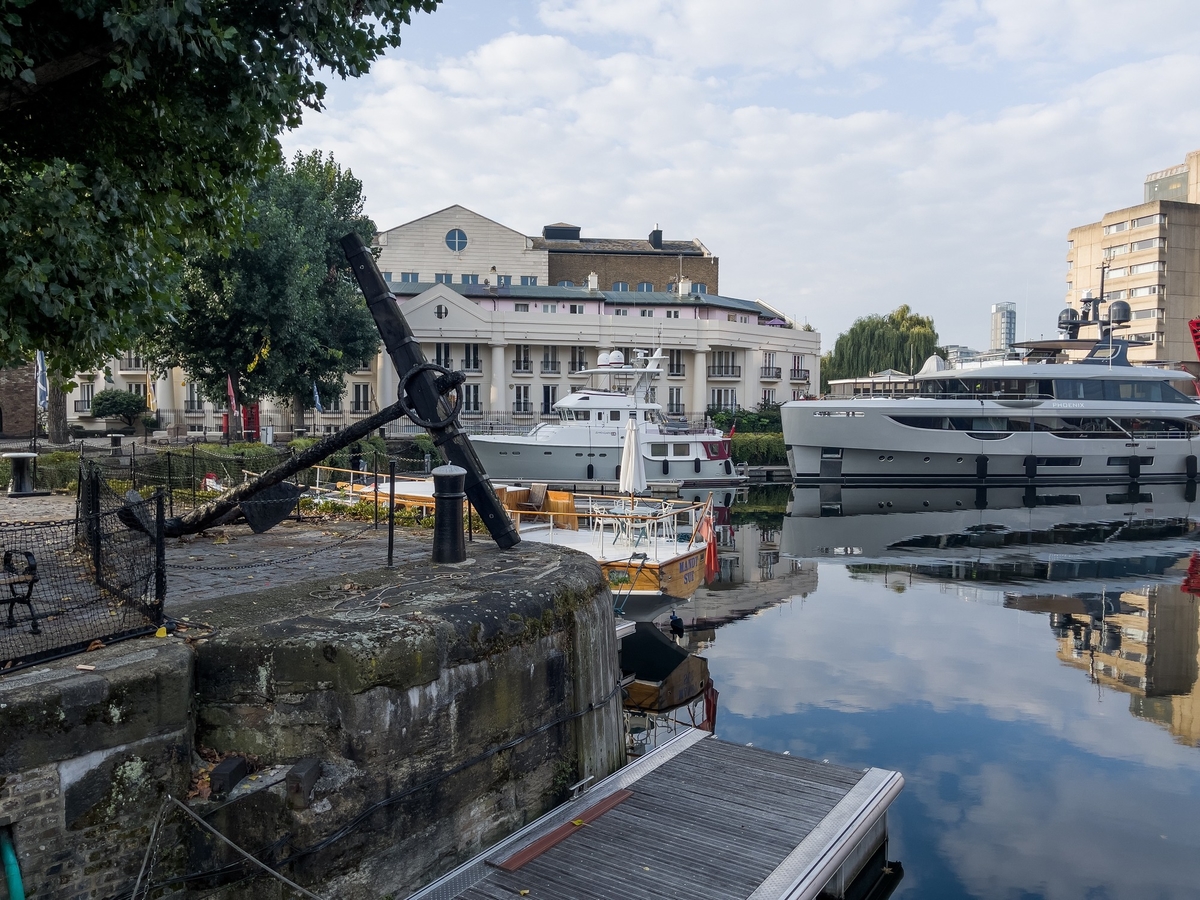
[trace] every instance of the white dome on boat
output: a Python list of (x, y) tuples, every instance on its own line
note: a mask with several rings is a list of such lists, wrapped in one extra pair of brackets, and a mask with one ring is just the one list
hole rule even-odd
[(609, 365), (615, 367), (619, 367), (624, 365), (624, 354), (619, 350), (613, 350), (609, 355)]
[(603, 351), (598, 355), (597, 365), (600, 367), (608, 366), (610, 361), (610, 355), (608, 351)]
[(947, 370), (949, 368), (945, 359), (935, 354), (929, 357), (925, 362), (917, 374), (920, 375), (925, 375)]

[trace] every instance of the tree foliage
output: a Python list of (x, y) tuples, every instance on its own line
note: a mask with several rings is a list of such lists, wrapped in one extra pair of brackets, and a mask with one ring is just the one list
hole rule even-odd
[(145, 399), (140, 395), (129, 391), (117, 389), (105, 389), (95, 394), (92, 400), (91, 411), (93, 416), (100, 418), (120, 418), (129, 426), (133, 427), (135, 423), (147, 410)]
[(211, 0), (0, 0), (0, 365), (17, 364), (43, 348), (57, 375), (69, 377), (127, 349), (174, 308), (186, 251), (222, 245), (237, 229), (248, 184), (278, 160), (277, 134), (299, 124), (304, 109), (319, 109), (326, 91), (321, 72), (345, 78), (365, 73), (374, 59), (400, 43), (400, 31), (415, 10), (433, 11), (440, 0), (296, 0), (290, 3), (218, 3)]
[(902, 305), (885, 316), (873, 315), (857, 319), (848, 330), (839, 336), (831, 352), (824, 355), (822, 361), (822, 387), (827, 390), (829, 380), (865, 376), (888, 369), (910, 372), (915, 368), (919, 368), (929, 356), (939, 352), (938, 337), (932, 318), (913, 313), (907, 305)]
[(184, 308), (150, 340), (148, 354), (159, 366), (180, 366), (207, 398), (224, 398), (230, 378), (239, 403), (269, 397), (290, 401), (297, 396), (311, 402), (314, 380), (326, 401), (342, 395), (345, 375), (378, 353), (379, 337), (372, 318), (355, 283), (338, 239), (353, 230), (369, 242), (376, 225), (363, 213), (362, 184), (331, 157), (314, 152), (277, 167), (251, 189), (251, 212), (244, 237), (225, 253), (208, 252), (189, 259), (183, 279), (182, 294)]

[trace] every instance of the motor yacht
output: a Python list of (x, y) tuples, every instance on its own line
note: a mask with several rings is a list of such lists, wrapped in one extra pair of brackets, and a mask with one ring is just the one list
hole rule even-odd
[(568, 394), (553, 405), (558, 421), (540, 423), (524, 434), (484, 433), (485, 425), (467, 423), (470, 439), (489, 476), (496, 481), (591, 486), (618, 483), (627, 420), (634, 419), (650, 488), (739, 485), (747, 479), (736, 471), (730, 456), (730, 438), (714, 427), (690, 425), (685, 419), (664, 416), (661, 406), (652, 400), (654, 382), (662, 373), (663, 352), (660, 348), (651, 355), (642, 355), (628, 362), (621, 351), (600, 353), (597, 367), (578, 373), (588, 376), (588, 386)]
[[(1128, 320), (1129, 305), (1115, 301), (1096, 342), (1076, 339), (1081, 320), (1073, 310), (1064, 310), (1059, 322), (1066, 335), (1061, 340), (1027, 342), (1025, 361), (966, 369), (948, 369), (938, 357), (931, 358), (901, 394), (790, 402), (782, 407), (782, 428), (793, 479), (798, 482), (854, 484), (1054, 481), (1060, 483), (1109, 479), (1195, 478), (1200, 450), (1200, 410), (1191, 373), (1131, 364), (1127, 355), (1131, 343), (1114, 337), (1114, 329)], [(1064, 362), (1066, 351), (1088, 349), (1087, 356), (1077, 362)]]

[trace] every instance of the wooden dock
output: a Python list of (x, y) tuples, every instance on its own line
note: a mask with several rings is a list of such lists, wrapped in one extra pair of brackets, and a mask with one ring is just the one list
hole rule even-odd
[(851, 884), (870, 893), (877, 884), (886, 897), (888, 879), (899, 880), (887, 866), (886, 810), (904, 785), (900, 773), (874, 768), (859, 771), (724, 742), (692, 729), (631, 764), (412, 896), (411, 900), (509, 900), (520, 895), (535, 900), (608, 900), (627, 897), (714, 900), (815, 900), (819, 895), (843, 897)]

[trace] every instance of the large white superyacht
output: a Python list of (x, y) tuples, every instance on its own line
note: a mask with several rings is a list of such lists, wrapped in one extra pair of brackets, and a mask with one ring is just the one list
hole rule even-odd
[(747, 479), (736, 471), (731, 459), (729, 437), (713, 427), (692, 427), (685, 421), (676, 423), (663, 415), (661, 406), (650, 399), (653, 382), (662, 372), (662, 349), (628, 362), (619, 350), (600, 354), (597, 368), (583, 371), (589, 378), (589, 386), (569, 394), (553, 404), (559, 420), (540, 423), (524, 434), (482, 433), (477, 424), (470, 434), (471, 443), (492, 480), (578, 485), (618, 482), (627, 420), (634, 418), (648, 482), (652, 488), (657, 485), (696, 486), (738, 485)]
[[(1062, 340), (1030, 342), (1026, 362), (969, 369), (945, 369), (935, 357), (914, 377), (906, 396), (861, 396), (784, 404), (782, 423), (791, 473), (796, 482), (859, 484), (1053, 481), (1058, 482), (1128, 479), (1195, 478), (1200, 447), (1200, 405), (1196, 400), (1193, 376), (1186, 372), (1130, 364), (1127, 351), (1131, 343), (1115, 338), (1112, 328), (1128, 322), (1129, 305), (1117, 300), (1101, 323), (1103, 336), (1097, 341), (1077, 341), (1078, 326), (1088, 320), (1067, 309), (1059, 318)], [(1060, 361), (1066, 350), (1091, 348), (1084, 359), (1074, 363)]]

